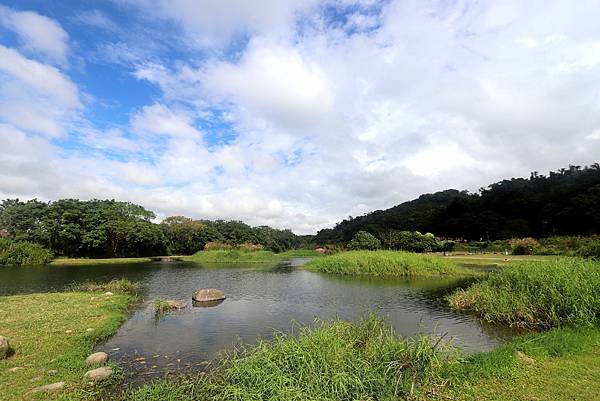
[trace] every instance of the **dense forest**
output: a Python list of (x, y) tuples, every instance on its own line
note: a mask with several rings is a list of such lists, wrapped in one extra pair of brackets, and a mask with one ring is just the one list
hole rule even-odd
[(546, 176), (534, 171), (528, 179), (515, 178), (498, 182), (481, 189), (476, 194), (452, 189), (424, 195), (386, 210), (379, 210), (357, 217), (351, 217), (339, 223), (332, 229), (325, 229), (318, 232), (315, 239), (316, 243), (347, 243), (360, 231), (370, 232), (384, 242), (402, 231), (432, 233), (439, 237), (470, 240), (491, 240), (524, 237), (534, 237), (538, 238), (560, 235), (588, 235), (600, 233), (600, 164), (596, 163), (588, 167), (572, 166), (551, 172)]
[(52, 251), (56, 256), (111, 257), (128, 257), (173, 254), (190, 254), (203, 249), (208, 242), (217, 242), (231, 245), (250, 244), (259, 244), (267, 249), (278, 252), (302, 245), (306, 238), (294, 235), (290, 230), (279, 230), (267, 226), (253, 227), (239, 221), (222, 221), (196, 220), (181, 216), (168, 217), (159, 224), (153, 222), (156, 217), (154, 213), (138, 205), (112, 200), (95, 200), (85, 201), (74, 199), (65, 199), (52, 202), (44, 202), (37, 200), (21, 201), (17, 199), (8, 199), (0, 202), (0, 236), (8, 240), (38, 244)]

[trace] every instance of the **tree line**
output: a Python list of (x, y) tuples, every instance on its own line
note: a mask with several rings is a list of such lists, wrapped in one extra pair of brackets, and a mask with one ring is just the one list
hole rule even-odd
[(401, 247), (411, 232), (434, 233), (436, 237), (464, 240), (491, 241), (502, 239), (530, 237), (540, 238), (563, 235), (586, 235), (600, 234), (600, 163), (583, 167), (574, 165), (551, 172), (546, 176), (533, 171), (529, 178), (514, 178), (491, 184), (475, 193), (453, 189), (424, 195), (386, 210), (380, 210), (356, 217), (349, 217), (330, 229), (319, 230), (315, 238), (315, 243), (349, 243), (360, 230), (372, 234), (379, 239), (384, 247), (393, 249)]
[(252, 227), (240, 221), (208, 220), (197, 220), (182, 216), (172, 216), (165, 219), (160, 223), (155, 223), (156, 215), (143, 207), (132, 203), (112, 200), (92, 200), (64, 199), (52, 202), (43, 202), (36, 199), (25, 201), (17, 199), (6, 199), (0, 203), (0, 237), (17, 243), (26, 242), (40, 245), (50, 250), (57, 256), (80, 257), (128, 257), (151, 256), (170, 254), (192, 254), (203, 249), (208, 242), (220, 242), (231, 245), (257, 244), (276, 253), (303, 245), (307, 237), (297, 236), (289, 230), (280, 230), (266, 226)]

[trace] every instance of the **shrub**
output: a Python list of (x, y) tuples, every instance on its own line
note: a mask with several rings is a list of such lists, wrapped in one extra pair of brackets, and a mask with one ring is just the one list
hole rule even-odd
[(529, 237), (525, 238), (519, 239), (513, 239), (509, 240), (509, 244), (512, 250), (512, 255), (529, 255), (533, 253), (534, 248), (540, 244), (536, 239)]
[(0, 265), (41, 265), (49, 263), (52, 260), (53, 256), (52, 252), (38, 244), (23, 241), (21, 242), (16, 242), (2, 237), (0, 240)]
[(239, 245), (236, 248), (242, 251), (255, 251), (264, 250), (265, 247), (263, 245), (257, 244), (247, 243), (243, 243)]
[(232, 247), (234, 246), (218, 241), (214, 241), (212, 242), (207, 242), (204, 248), (206, 250), (226, 250), (234, 248)]
[(554, 260), (539, 262), (521, 262), (491, 273), (487, 278), (465, 290), (461, 290), (450, 296), (449, 301), (452, 306), (459, 309), (472, 310), (490, 323), (503, 323), (513, 326), (544, 329), (553, 327), (587, 325), (586, 326), (600, 325), (600, 263), (573, 258), (558, 258)]
[(355, 250), (375, 250), (381, 248), (381, 244), (380, 240), (373, 235), (365, 231), (358, 231), (355, 235), (353, 239), (348, 243), (348, 249)]

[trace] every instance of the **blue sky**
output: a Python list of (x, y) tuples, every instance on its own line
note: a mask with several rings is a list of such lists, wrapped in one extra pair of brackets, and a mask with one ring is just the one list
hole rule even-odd
[(0, 1), (0, 197), (55, 199), (66, 197), (123, 199), (141, 204), (163, 216), (181, 214), (199, 218), (238, 219), (311, 233), (343, 218), (394, 205), (424, 193), (449, 188), (472, 189), (509, 176), (527, 176), (532, 169), (542, 172), (568, 165), (594, 163), (600, 153), (600, 2), (581, 1), (576, 9), (567, 1), (504, 2), (376, 0), (198, 0)]

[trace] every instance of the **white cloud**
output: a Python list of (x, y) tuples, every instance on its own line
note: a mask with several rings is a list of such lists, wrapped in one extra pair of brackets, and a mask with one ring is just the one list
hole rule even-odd
[(69, 37), (59, 23), (52, 19), (31, 11), (17, 11), (4, 6), (0, 5), (0, 25), (2, 25), (18, 34), (23, 44), (24, 50), (38, 54), (48, 61), (62, 65), (67, 65), (68, 45)]
[[(24, 134), (21, 130), (57, 133), (64, 131), (64, 109), (71, 113), (82, 108), (78, 89), (57, 69), (26, 58), (11, 48), (0, 47), (0, 71), (11, 79), (0, 84), (6, 107), (3, 117), (8, 121), (0, 135), (12, 135), (10, 151), (0, 153), (3, 164), (0, 187), (6, 193), (54, 198), (66, 196), (114, 197), (139, 203), (162, 214), (186, 214), (194, 217), (243, 219), (251, 223), (293, 228), (299, 232), (313, 232), (345, 217), (395, 205), (423, 193), (449, 188), (477, 190), (482, 185), (511, 176), (527, 176), (533, 169), (542, 172), (570, 164), (593, 164), (600, 153), (600, 106), (598, 92), (600, 29), (596, 21), (600, 5), (592, 1), (578, 3), (578, 8), (561, 1), (488, 3), (392, 0), (383, 5), (381, 13), (363, 12), (373, 1), (327, 1), (328, 6), (352, 12), (330, 26), (317, 2), (202, 2), (145, 0), (136, 4), (148, 15), (172, 22), (185, 31), (183, 57), (161, 61), (161, 57), (132, 56), (129, 42), (105, 46), (120, 64), (130, 65), (136, 78), (157, 86), (163, 92), (132, 112), (129, 125), (103, 130), (89, 128), (80, 132), (79, 143), (99, 151), (92, 154), (63, 151), (46, 139)], [(233, 55), (223, 51), (239, 33), (249, 40)], [(212, 141), (221, 129), (235, 132), (225, 142)], [(27, 157), (15, 161), (18, 151)], [(35, 119), (37, 128), (26, 123)]]
[(82, 109), (78, 88), (70, 79), (54, 67), (25, 57), (15, 50), (0, 45), (0, 99), (0, 118), (22, 129), (37, 132), (51, 136), (59, 136), (65, 133), (65, 123), (74, 118), (78, 111)]

